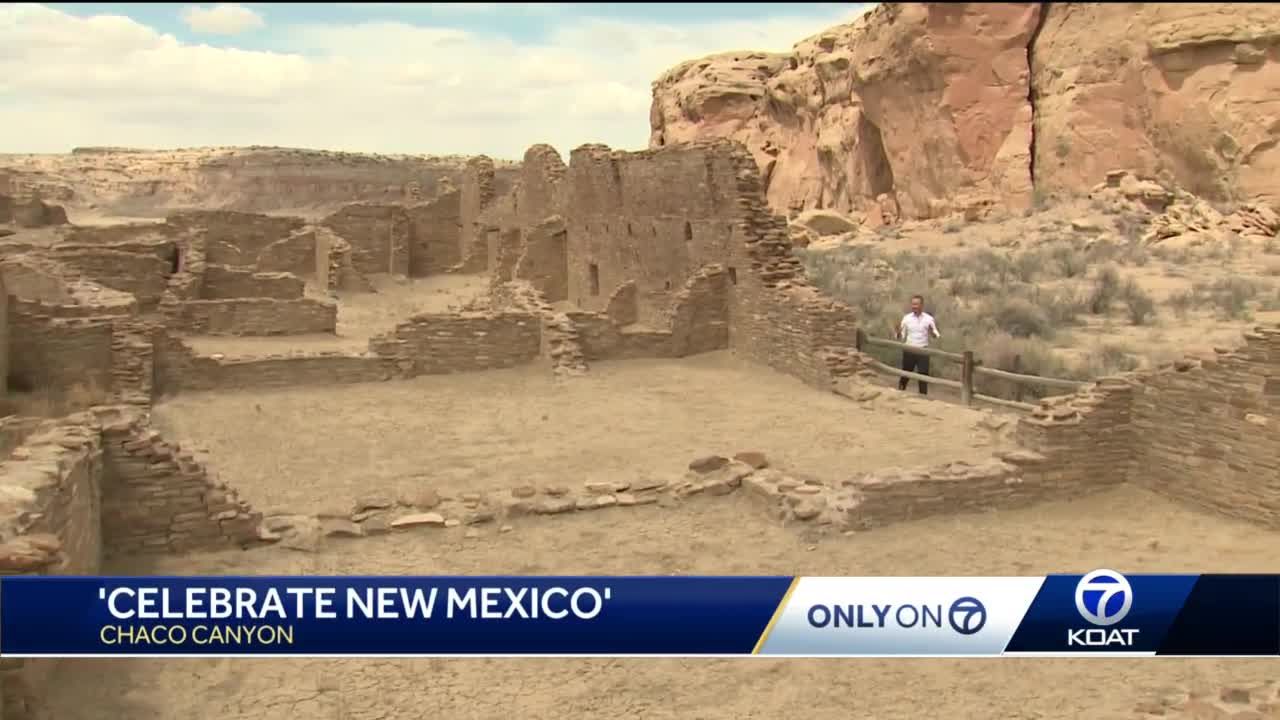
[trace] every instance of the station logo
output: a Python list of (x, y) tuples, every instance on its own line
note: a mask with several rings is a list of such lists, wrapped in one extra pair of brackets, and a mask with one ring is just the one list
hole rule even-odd
[(1130, 613), (1134, 600), (1134, 593), (1130, 583), (1123, 575), (1112, 570), (1100, 569), (1084, 575), (1076, 586), (1075, 595), (1076, 608), (1081, 617), (1094, 627), (1068, 629), (1067, 634), (1067, 645), (1073, 647), (1105, 648), (1109, 647), (1128, 648), (1133, 646), (1138, 629), (1117, 627)]

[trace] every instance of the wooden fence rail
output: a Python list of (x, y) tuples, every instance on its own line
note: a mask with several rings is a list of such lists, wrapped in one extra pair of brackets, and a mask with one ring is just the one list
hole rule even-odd
[[(980, 360), (975, 359), (972, 351), (957, 353), (931, 348), (914, 347), (898, 341), (870, 336), (859, 328), (856, 338), (856, 349), (864, 353), (869, 346), (887, 347), (961, 363), (961, 380), (953, 380), (925, 375), (896, 368), (876, 360), (871, 361), (872, 367), (882, 373), (960, 390), (962, 405), (972, 405), (975, 400), (1006, 407), (1027, 411), (1033, 410), (1036, 406), (1021, 401), (1021, 389), (1029, 385), (1074, 391), (1087, 383), (1078, 381), (1045, 377), (983, 367)], [(975, 391), (974, 376), (981, 376), (1006, 381), (1018, 388), (1018, 399), (1010, 400), (979, 394)], [(1018, 363), (1015, 357), (1015, 368)]]

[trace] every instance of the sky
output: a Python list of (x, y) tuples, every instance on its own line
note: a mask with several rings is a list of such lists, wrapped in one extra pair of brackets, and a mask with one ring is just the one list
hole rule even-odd
[(554, 4), (446, 3), (46, 4), (0, 3), (0, 152), (67, 152), (74, 146), (105, 145), (158, 148), (255, 144), (378, 153), (483, 154), (517, 160), (532, 143), (549, 143), (564, 155), (581, 144), (598, 141), (623, 150), (646, 147), (652, 81), (675, 63), (713, 53), (737, 50), (787, 51), (798, 41), (860, 14), (868, 5), (845, 3), (750, 3)]

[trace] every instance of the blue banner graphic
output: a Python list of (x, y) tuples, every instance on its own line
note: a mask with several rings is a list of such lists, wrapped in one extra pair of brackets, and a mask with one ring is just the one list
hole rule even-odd
[(1136, 656), (1280, 656), (1280, 575), (1125, 575), (1108, 569), (1085, 574), (1020, 577), (14, 577), (0, 578), (0, 656), (509, 656), (839, 656), (986, 657), (1007, 655)]

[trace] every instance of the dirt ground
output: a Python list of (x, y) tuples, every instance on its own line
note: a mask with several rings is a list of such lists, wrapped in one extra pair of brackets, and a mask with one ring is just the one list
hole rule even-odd
[[(63, 662), (52, 710), (58, 720), (236, 720), (404, 720), (420, 718), (670, 718), (689, 719), (798, 718), (845, 720), (852, 718), (1129, 718), (1136, 703), (1155, 699), (1175, 688), (1244, 685), (1275, 677), (1276, 660), (1098, 659), (956, 659), (779, 660), (677, 659), (80, 660)], [(490, 527), (475, 539), (458, 530), (421, 530), (358, 540), (327, 540), (315, 554), (275, 548), (168, 558), (115, 571), (148, 574), (712, 574), (897, 575), (1030, 575), (1111, 567), (1127, 572), (1274, 571), (1277, 534), (1181, 508), (1135, 488), (1121, 488), (1104, 495), (1010, 512), (931, 519), (863, 533), (817, 539), (770, 521), (746, 497), (697, 498), (670, 509), (651, 506), (545, 518), (520, 518), (508, 534)]]
[(489, 277), (482, 275), (437, 275), (423, 278), (397, 278), (389, 276), (371, 276), (370, 280), (376, 291), (371, 293), (341, 293), (339, 299), (336, 335), (317, 334), (263, 337), (197, 336), (186, 338), (187, 343), (200, 354), (220, 353), (228, 357), (257, 357), (295, 352), (344, 351), (357, 353), (366, 351), (369, 338), (390, 331), (416, 314), (457, 312), (468, 302), (483, 295), (489, 288)]
[(541, 364), (510, 370), (421, 377), (404, 382), (232, 393), (183, 394), (154, 408), (154, 419), (170, 437), (195, 439), (208, 450), (219, 473), (257, 507), (300, 513), (332, 509), (371, 492), (415, 493), (427, 486), (443, 494), (510, 488), (522, 484), (575, 486), (591, 480), (635, 479), (643, 473), (678, 479), (692, 459), (709, 453), (730, 454), (745, 450), (763, 450), (775, 466), (829, 480), (885, 466), (909, 466), (985, 458), (1001, 440), (976, 425), (983, 413), (947, 404), (895, 397), (885, 412), (872, 412), (852, 400), (812, 389), (792, 377), (740, 361), (723, 351), (677, 361), (632, 361), (594, 364), (587, 376), (559, 381)]

